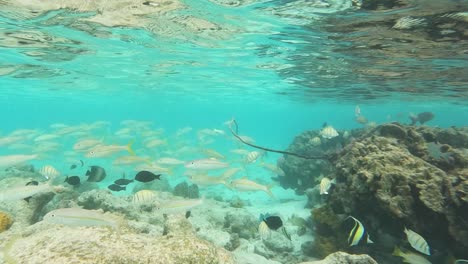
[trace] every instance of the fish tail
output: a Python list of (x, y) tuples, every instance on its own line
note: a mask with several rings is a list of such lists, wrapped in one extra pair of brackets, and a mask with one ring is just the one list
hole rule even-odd
[(409, 116), (412, 122), (411, 126), (412, 125), (415, 125), (418, 121), (419, 120), (417, 116), (411, 115)]
[(136, 156), (136, 153), (133, 151), (132, 146), (134, 142), (135, 141), (132, 141), (128, 143), (127, 146), (127, 150), (131, 155)]
[(392, 255), (397, 256), (402, 256), (402, 252), (398, 246), (395, 246), (394, 250), (392, 254)]
[(270, 185), (266, 186), (266, 192), (270, 197), (275, 198), (274, 194), (272, 193), (271, 189), (273, 186), (274, 185)]

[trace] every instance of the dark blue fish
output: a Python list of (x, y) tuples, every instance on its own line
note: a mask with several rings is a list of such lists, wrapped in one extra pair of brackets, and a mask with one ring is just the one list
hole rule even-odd
[(64, 182), (66, 182), (71, 185), (75, 186), (80, 184), (80, 180), (79, 176), (67, 176)]
[(134, 180), (122, 178), (120, 179), (119, 179), (115, 181), (114, 180), (114, 184), (121, 185), (127, 185), (133, 182)]
[(112, 184), (108, 186), (108, 190), (109, 189), (113, 191), (122, 191), (126, 190), (126, 186), (121, 186), (116, 184)]
[(141, 171), (137, 173), (135, 177), (135, 180), (142, 182), (150, 182), (156, 179), (160, 180), (160, 178), (161, 174), (155, 174), (151, 172), (147, 171)]

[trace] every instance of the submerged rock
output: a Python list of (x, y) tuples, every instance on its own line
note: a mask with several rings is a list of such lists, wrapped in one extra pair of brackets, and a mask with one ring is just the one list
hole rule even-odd
[[(346, 232), (339, 231), (341, 218), (351, 215), (363, 222), (376, 243), (380, 245), (378, 249), (372, 250), (371, 254), (390, 256), (395, 243), (406, 239), (403, 231), (405, 226), (421, 234), (435, 250), (443, 252), (450, 251), (457, 256), (467, 258), (465, 249), (468, 245), (468, 222), (461, 220), (467, 218), (468, 198), (468, 152), (466, 146), (468, 139), (468, 128), (453, 128), (445, 129), (422, 126), (416, 127), (392, 123), (379, 126), (371, 130), (359, 130), (351, 132), (357, 137), (344, 146), (335, 159), (329, 160), (332, 165), (326, 168), (336, 177), (336, 184), (332, 192), (323, 200), (324, 206), (314, 210), (313, 214), (316, 236), (308, 253), (316, 257), (325, 252), (329, 253), (338, 250), (347, 250), (346, 241)], [(301, 165), (285, 159), (289, 166)], [(310, 201), (318, 201), (313, 199), (312, 192), (308, 192)], [(295, 167), (293, 171), (298, 171), (301, 167)]]
[(123, 230), (120, 234), (104, 228), (90, 228), (42, 225), (36, 227), (38, 231), (10, 242), (6, 254), (17, 263), (137, 263), (235, 263), (232, 255), (227, 251), (197, 237), (192, 233), (190, 224), (184, 217), (178, 218), (174, 217), (166, 220), (167, 235), (160, 237), (144, 234), (137, 234)]
[(377, 263), (374, 259), (367, 255), (353, 255), (343, 252), (336, 252), (332, 254), (331, 254), (324, 259), (319, 261), (303, 262), (300, 264), (354, 264), (377, 264)]

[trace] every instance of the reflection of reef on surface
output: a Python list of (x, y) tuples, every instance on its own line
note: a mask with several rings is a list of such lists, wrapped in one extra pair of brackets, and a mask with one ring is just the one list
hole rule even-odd
[[(350, 139), (343, 146), (336, 159), (323, 168), (316, 169), (315, 174), (308, 170), (302, 175), (296, 169), (315, 166), (315, 161), (304, 160), (300, 162), (290, 157), (286, 157), (282, 165), (286, 175), (282, 186), (295, 188), (299, 192), (309, 188), (308, 193), (316, 183), (321, 171), (326, 176), (336, 179), (336, 185), (329, 195), (324, 198), (326, 205), (320, 209), (314, 209), (313, 215), (316, 219), (317, 241), (330, 238), (331, 233), (337, 239), (337, 233), (329, 226), (322, 224), (331, 222), (321, 220), (330, 208), (337, 218), (351, 214), (367, 224), (367, 229), (371, 234), (375, 234), (373, 238), (381, 253), (390, 255), (394, 246), (406, 238), (403, 232), (405, 226), (417, 230), (441, 256), (450, 252), (461, 258), (467, 258), (465, 249), (468, 245), (468, 222), (463, 220), (468, 218), (467, 212), (468, 204), (468, 151), (468, 130), (464, 128), (451, 128), (445, 129), (422, 126), (406, 126), (395, 123), (382, 125), (370, 130), (357, 130), (350, 133), (357, 138)], [(305, 147), (300, 142), (306, 142), (307, 137), (314, 137), (316, 132), (306, 132), (296, 138), (290, 148)], [(289, 182), (298, 182), (297, 177), (308, 177), (301, 180), (302, 185), (288, 185)], [(433, 260), (438, 261), (437, 256), (432, 256)]]
[[(316, 38), (302, 33), (297, 33), (297, 37), (303, 39), (295, 53), (290, 55), (290, 60), (295, 62), (293, 66), (280, 71), (283, 76), (302, 86), (309, 88), (315, 96), (318, 92), (329, 98), (337, 98), (356, 101), (357, 96), (361, 99), (377, 99), (386, 97), (390, 91), (401, 98), (401, 94), (411, 96), (431, 97), (436, 94), (442, 98), (451, 99), (468, 96), (466, 85), (468, 80), (464, 71), (464, 59), (466, 55), (468, 35), (468, 1), (363, 0), (361, 4), (326, 16), (313, 16), (309, 17), (293, 16), (311, 32), (327, 32), (325, 37)], [(345, 79), (352, 85), (342, 87), (340, 80)], [(293, 11), (299, 13), (301, 9), (299, 4)], [(311, 74), (316, 75), (320, 78), (306, 78)], [(301, 1), (292, 1), (296, 6)], [(315, 48), (321, 46), (320, 52)]]

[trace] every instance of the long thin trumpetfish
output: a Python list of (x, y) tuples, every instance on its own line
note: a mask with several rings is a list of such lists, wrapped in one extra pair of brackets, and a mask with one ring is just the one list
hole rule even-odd
[[(269, 152), (273, 152), (282, 154), (295, 156), (300, 158), (309, 159), (323, 159), (330, 160), (335, 155), (329, 155), (309, 156), (300, 154), (286, 151), (272, 149), (260, 146), (255, 145), (251, 143), (247, 142), (238, 135), (238, 125), (235, 119), (232, 119), (229, 123), (229, 128), (233, 136), (243, 143), (249, 146)], [(232, 127), (233, 123), (235, 126), (235, 132)]]
[[(335, 153), (324, 155), (312, 156), (304, 155), (297, 153), (281, 150), (272, 149), (260, 146), (258, 146), (246, 141), (239, 136), (239, 127), (236, 120), (234, 119), (233, 119), (229, 122), (228, 127), (229, 125), (229, 130), (231, 130), (232, 135), (238, 139), (241, 142), (245, 144), (254, 148), (263, 150), (265, 151), (278, 153), (282, 154), (289, 155), (304, 159), (318, 159), (331, 160), (337, 157), (337, 153)], [(360, 138), (363, 138), (377, 130), (380, 127), (375, 127), (375, 128), (361, 136)], [(233, 123), (235, 126), (235, 133), (232, 127)]]

